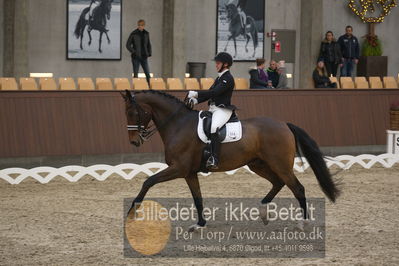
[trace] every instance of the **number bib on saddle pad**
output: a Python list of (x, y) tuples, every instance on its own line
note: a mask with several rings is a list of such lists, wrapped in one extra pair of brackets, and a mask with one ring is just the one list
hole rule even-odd
[[(242, 137), (242, 126), (234, 112), (232, 116), (225, 126), (224, 126), (219, 130), (219, 134), (222, 143), (226, 143), (239, 141)], [(199, 120), (198, 124), (197, 129), (198, 136), (202, 142), (206, 143), (210, 143), (210, 131), (212, 119), (212, 113), (208, 111), (199, 111)]]

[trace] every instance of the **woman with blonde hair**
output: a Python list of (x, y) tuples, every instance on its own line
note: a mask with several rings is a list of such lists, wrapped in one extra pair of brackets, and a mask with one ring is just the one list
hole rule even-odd
[(315, 88), (337, 88), (337, 84), (336, 83), (332, 83), (329, 78), (323, 61), (319, 60), (315, 69), (313, 72), (313, 77)]
[(331, 75), (335, 77), (337, 73), (338, 66), (342, 66), (342, 55), (340, 46), (336, 40), (335, 39), (332, 31), (328, 31), (325, 35), (325, 39), (322, 41), (320, 50), (319, 59), (323, 61), (325, 65), (327, 72), (328, 76), (332, 76)]

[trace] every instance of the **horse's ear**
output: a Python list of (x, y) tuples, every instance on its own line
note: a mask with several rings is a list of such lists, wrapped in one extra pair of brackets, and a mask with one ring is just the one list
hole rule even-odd
[(126, 99), (132, 101), (134, 100), (134, 95), (135, 97), (134, 93), (128, 90), (126, 90)]

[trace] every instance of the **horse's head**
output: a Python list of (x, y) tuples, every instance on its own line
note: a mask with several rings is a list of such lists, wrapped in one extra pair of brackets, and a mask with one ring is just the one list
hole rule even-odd
[(122, 93), (121, 94), (125, 101), (125, 111), (127, 119), (127, 126), (129, 137), (130, 143), (138, 147), (146, 140), (147, 130), (149, 124), (152, 118), (151, 108), (147, 105), (143, 103), (139, 103), (139, 100), (132, 91), (126, 90), (126, 94)]
[(102, 0), (101, 4), (100, 4), (105, 12), (106, 15), (108, 20), (110, 20), (111, 11), (112, 7), (113, 0)]
[(235, 17), (238, 13), (237, 7), (233, 4), (229, 4), (225, 6), (225, 8), (227, 12), (227, 18), (230, 20)]

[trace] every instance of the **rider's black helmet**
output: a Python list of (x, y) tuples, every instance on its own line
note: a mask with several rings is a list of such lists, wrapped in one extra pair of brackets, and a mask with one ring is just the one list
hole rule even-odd
[(228, 53), (224, 52), (221, 52), (217, 54), (214, 59), (215, 61), (222, 62), (223, 64), (227, 63), (230, 68), (233, 64), (233, 60), (232, 56)]

